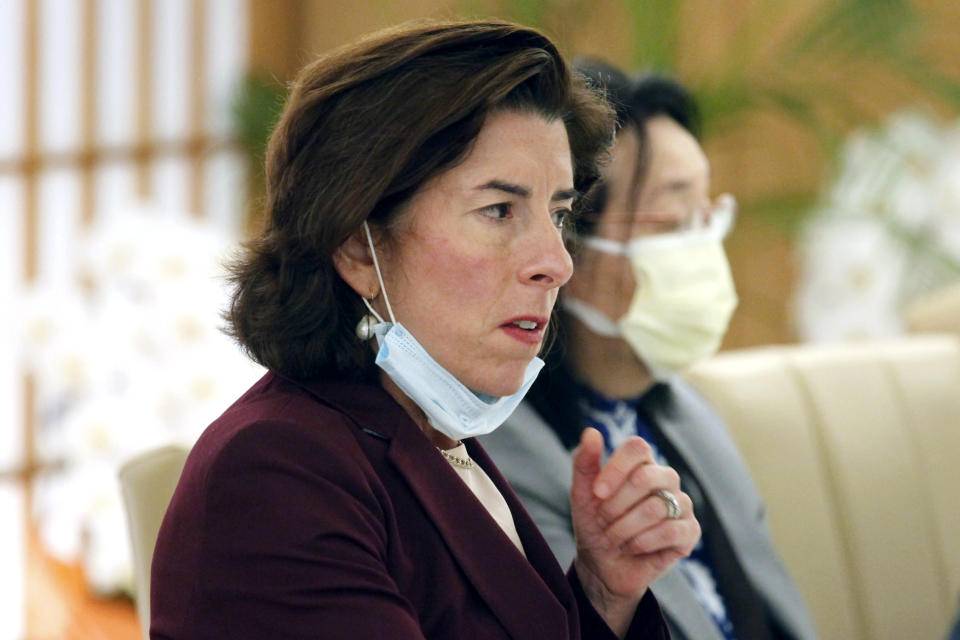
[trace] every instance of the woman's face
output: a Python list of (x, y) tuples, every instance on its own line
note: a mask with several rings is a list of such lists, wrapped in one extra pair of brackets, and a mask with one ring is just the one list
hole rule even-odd
[[(690, 223), (691, 215), (709, 207), (710, 170), (708, 161), (696, 139), (673, 119), (666, 116), (657, 116), (647, 121), (646, 127), (649, 163), (638, 194), (633, 193), (634, 174), (639, 156), (639, 137), (634, 127), (625, 127), (618, 133), (609, 163), (604, 172), (608, 193), (606, 206), (595, 226), (593, 234), (622, 243), (638, 236), (675, 231)], [(626, 257), (606, 254), (584, 246), (581, 250), (575, 274), (566, 290), (567, 294), (586, 302), (612, 318), (619, 318), (627, 312), (636, 283)]]
[[(572, 263), (563, 242), (559, 225), (571, 207), (574, 195), (570, 147), (563, 123), (512, 111), (491, 113), (464, 162), (425, 183), (405, 206), (391, 232), (391, 241), (377, 246), (384, 283), (396, 320), (404, 325), (440, 364), (473, 391), (499, 396), (511, 394), (520, 387), (527, 364), (539, 351), (558, 288), (571, 277)], [(374, 303), (387, 320), (381, 294)]]

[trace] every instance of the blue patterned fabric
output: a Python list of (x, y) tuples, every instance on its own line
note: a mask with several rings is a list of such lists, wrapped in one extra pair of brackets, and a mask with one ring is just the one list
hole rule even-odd
[[(584, 412), (588, 425), (597, 429), (603, 436), (606, 452), (608, 456), (625, 441), (632, 436), (641, 436), (651, 447), (658, 464), (667, 465), (671, 464), (660, 452), (654, 432), (637, 411), (641, 397), (623, 400), (608, 398), (591, 389), (584, 387), (581, 394)], [(698, 600), (711, 617), (726, 640), (737, 640), (722, 595), (718, 592), (714, 569), (714, 564), (702, 537), (690, 555), (679, 562), (679, 569), (690, 584)], [(695, 513), (698, 499), (702, 494), (698, 486), (687, 486), (695, 481), (691, 478), (684, 477), (684, 491), (693, 498)]]

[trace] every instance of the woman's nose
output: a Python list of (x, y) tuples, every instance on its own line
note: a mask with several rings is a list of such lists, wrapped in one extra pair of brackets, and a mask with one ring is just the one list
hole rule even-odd
[(535, 225), (527, 232), (531, 235), (530, 241), (525, 243), (525, 251), (528, 255), (525, 266), (521, 269), (520, 276), (522, 281), (536, 284), (549, 289), (559, 287), (566, 283), (570, 278), (573, 272), (573, 263), (564, 241), (562, 231), (551, 222)]

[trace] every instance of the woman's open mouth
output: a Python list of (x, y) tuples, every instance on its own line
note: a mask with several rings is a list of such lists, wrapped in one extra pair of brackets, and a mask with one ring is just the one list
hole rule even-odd
[(515, 339), (527, 344), (537, 344), (542, 340), (545, 328), (547, 324), (547, 319), (541, 318), (518, 318), (502, 325), (501, 328), (509, 335)]

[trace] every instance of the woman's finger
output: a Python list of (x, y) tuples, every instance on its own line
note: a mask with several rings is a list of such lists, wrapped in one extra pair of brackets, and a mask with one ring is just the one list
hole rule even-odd
[(588, 428), (582, 433), (580, 444), (573, 454), (573, 475), (571, 489), (571, 504), (574, 511), (579, 513), (590, 506), (595, 499), (593, 486), (602, 468), (603, 437), (596, 429)]
[[(663, 499), (653, 493), (633, 506), (618, 519), (610, 524), (604, 532), (612, 546), (619, 546), (636, 537), (658, 526), (669, 519), (668, 509)], [(681, 517), (692, 512), (692, 504), (688, 496), (682, 492), (674, 492), (681, 510)]]
[(654, 462), (652, 449), (642, 438), (634, 436), (625, 441), (612, 455), (600, 471), (593, 484), (593, 490), (596, 497), (605, 500), (614, 494), (625, 482), (634, 468), (643, 464)]
[(675, 494), (679, 493), (679, 476), (673, 468), (649, 462), (632, 469), (627, 478), (612, 495), (602, 502), (599, 508), (599, 515), (606, 524), (612, 523), (623, 516), (630, 509), (662, 488)]
[(667, 550), (675, 550), (682, 556), (689, 555), (700, 536), (700, 526), (694, 517), (686, 517), (678, 520), (663, 520), (657, 525), (625, 541), (622, 546), (627, 552), (638, 555), (645, 555), (657, 553)]

